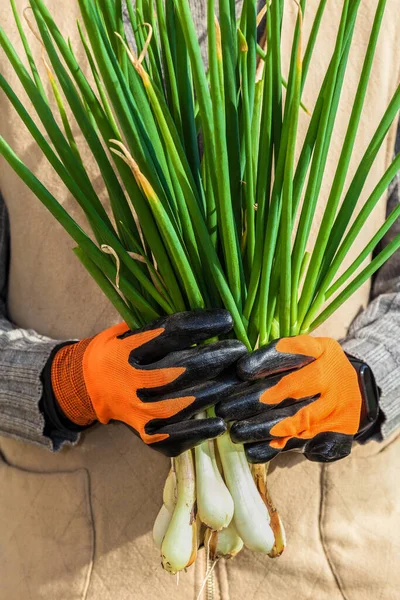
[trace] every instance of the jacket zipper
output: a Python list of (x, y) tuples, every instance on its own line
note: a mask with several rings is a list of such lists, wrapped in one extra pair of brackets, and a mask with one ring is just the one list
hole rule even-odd
[[(215, 594), (214, 569), (209, 574), (206, 586), (206, 600), (214, 600)], [(206, 573), (209, 573), (210, 570), (212, 566), (212, 562), (209, 557), (207, 552), (206, 567)]]

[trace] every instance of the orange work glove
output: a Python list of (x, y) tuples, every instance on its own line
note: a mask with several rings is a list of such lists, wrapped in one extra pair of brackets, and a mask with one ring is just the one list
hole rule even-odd
[(209, 438), (217, 437), (227, 429), (222, 418), (209, 418), (202, 420), (190, 420), (193, 415), (215, 404), (229, 392), (237, 380), (235, 376), (219, 375), (247, 351), (244, 345), (232, 339), (194, 347), (197, 343), (228, 332), (232, 329), (232, 318), (226, 310), (218, 310), (194, 311), (161, 318), (147, 326), (132, 332), (124, 323), (114, 326), (91, 338), (63, 347), (56, 353), (51, 366), (52, 387), (59, 406), (68, 419), (78, 425), (88, 425), (97, 420), (104, 424), (114, 420), (122, 421), (133, 429), (145, 443), (169, 456), (174, 456)]
[[(346, 456), (351, 452), (352, 442), (360, 427), (365, 391), (360, 389), (360, 377), (338, 342), (330, 338), (318, 338), (303, 335), (276, 340), (266, 347), (243, 357), (237, 364), (237, 373), (244, 382), (229, 399), (222, 401), (216, 408), (216, 414), (228, 421), (235, 421), (230, 430), (231, 439), (237, 443), (244, 443), (248, 461), (255, 463), (267, 462), (281, 451), (299, 449), (311, 460), (326, 462), (333, 461)], [(371, 390), (366, 394), (371, 397), (376, 388), (370, 371)], [(377, 417), (377, 403), (376, 399), (374, 422)]]

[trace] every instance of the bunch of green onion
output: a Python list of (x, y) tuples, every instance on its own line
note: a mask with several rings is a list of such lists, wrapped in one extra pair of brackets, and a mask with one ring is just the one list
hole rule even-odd
[[(396, 91), (345, 192), (345, 186), (386, 1), (379, 0), (348, 126), (318, 236), (311, 252), (306, 249), (322, 185), (360, 0), (343, 0), (339, 27), (330, 62), (309, 118), (308, 130), (297, 161), (295, 155), (299, 114), (306, 110), (301, 98), (327, 0), (320, 0), (306, 47), (302, 43), (302, 20), (307, 17), (306, 0), (297, 5), (289, 73), (281, 73), (281, 30), (285, 0), (268, 0), (258, 15), (255, 0), (244, 0), (240, 16), (235, 15), (235, 0), (207, 0), (208, 39), (207, 68), (204, 63), (187, 0), (127, 0), (128, 22), (121, 0), (79, 0), (82, 20), (77, 24), (87, 61), (79, 65), (69, 40), (63, 36), (43, 0), (31, 0), (25, 19), (43, 47), (43, 59), (54, 98), (49, 98), (26, 36), (23, 20), (10, 0), (27, 59), (21, 60), (4, 31), (0, 29), (0, 43), (30, 101), (29, 109), (0, 73), (1, 88), (51, 165), (84, 212), (92, 232), (86, 233), (19, 158), (5, 140), (0, 137), (0, 152), (20, 177), (74, 239), (76, 255), (130, 327), (134, 329), (164, 314), (205, 307), (225, 307), (233, 315), (235, 336), (251, 350), (278, 337), (310, 332), (324, 321), (400, 247), (399, 235), (364, 267), (365, 261), (400, 214), (398, 206), (344, 273), (338, 277), (339, 267), (400, 165), (398, 156), (379, 180), (354, 221), (349, 224), (373, 162), (400, 107), (400, 87)], [(175, 459), (164, 490), (164, 502), (154, 528), (154, 539), (160, 548), (164, 567), (173, 574), (193, 563), (198, 547), (204, 542), (212, 558), (235, 555), (243, 546), (277, 557), (286, 545), (283, 526), (267, 492), (265, 466), (249, 468), (242, 445), (233, 444), (227, 434)], [(72, 131), (78, 127), (96, 162), (110, 202), (112, 217), (108, 215), (93, 185)], [(264, 23), (264, 36), (258, 36), (260, 22)]]

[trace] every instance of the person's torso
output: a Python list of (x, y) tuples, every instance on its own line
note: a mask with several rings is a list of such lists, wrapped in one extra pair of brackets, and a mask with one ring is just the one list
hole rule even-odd
[[(151, 538), (151, 528), (162, 500), (162, 487), (169, 467), (168, 460), (147, 448), (121, 424), (95, 428), (84, 434), (78, 446), (53, 454), (18, 441), (0, 438), (0, 451), (6, 462), (0, 462), (0, 487), (8, 492), (0, 506), (0, 520), (10, 533), (3, 544), (0, 537), (1, 576), (11, 571), (7, 596), (0, 587), (0, 600), (64, 598), (96, 600), (158, 598), (195, 599), (205, 573), (205, 557), (181, 577), (177, 588), (175, 579), (162, 572), (159, 557)], [(377, 583), (385, 581), (392, 560), (385, 548), (384, 535), (390, 533), (390, 522), (382, 521), (376, 531), (369, 512), (382, 497), (374, 482), (384, 476), (386, 512), (393, 519), (392, 497), (384, 467), (394, 449), (391, 444), (385, 450), (372, 444), (355, 450), (353, 458), (325, 468), (292, 454), (275, 459), (270, 477), (271, 490), (288, 532), (288, 548), (278, 561), (247, 552), (216, 568), (215, 598), (259, 600), (275, 595), (285, 600), (365, 599), (370, 561), (364, 550), (362, 565), (354, 557), (364, 544), (387, 557), (384, 566), (381, 559)], [(10, 217), (11, 253), (8, 305), (11, 319), (18, 325), (58, 339), (80, 338), (92, 335), (121, 320), (72, 253), (73, 244), (66, 233), (3, 161), (0, 184)], [(397, 0), (389, 0), (350, 170), (353, 174), (399, 81), (400, 48), (397, 43), (400, 21)], [(316, 238), (346, 129), (376, 4), (373, 0), (362, 2), (325, 180), (311, 234), (311, 247)], [(85, 224), (80, 210), (23, 127), (4, 97), (0, 99), (2, 119), (1, 133), (79, 223)], [(324, 50), (316, 50), (303, 100), (308, 107), (313, 106), (322, 74), (330, 58), (342, 3), (337, 0), (328, 4), (317, 43)], [(338, 338), (343, 337), (351, 321), (368, 301), (369, 284), (362, 287), (320, 330), (321, 334)], [(384, 144), (364, 188), (358, 211), (392, 158), (394, 131)], [(348, 266), (385, 219), (384, 197), (367, 223), (360, 240), (349, 253), (344, 266)], [(62, 16), (62, 28), (77, 45), (75, 1)], [(9, 7), (0, 7), (7, 32), (20, 50)], [(308, 2), (305, 24), (306, 38), (317, 2)], [(4, 62), (5, 77), (17, 88), (16, 78), (10, 66)], [(297, 5), (288, 2), (285, 6), (292, 24)], [(41, 49), (28, 31), (28, 37), (40, 62)], [(107, 203), (100, 174), (95, 175), (95, 183)], [(291, 27), (284, 27), (284, 47), (289, 48)], [(303, 113), (299, 128), (304, 135), (309, 117)], [(51, 11), (57, 14), (57, 0), (47, 0)], [(288, 55), (284, 56), (284, 74), (288, 69)], [(381, 595), (384, 600), (396, 599), (396, 595)], [(363, 469), (367, 455), (370, 473)], [(349, 574), (345, 564), (352, 564), (353, 574)], [(25, 6), (22, 0), (17, 1), (19, 9)], [(84, 160), (90, 155), (84, 148)]]

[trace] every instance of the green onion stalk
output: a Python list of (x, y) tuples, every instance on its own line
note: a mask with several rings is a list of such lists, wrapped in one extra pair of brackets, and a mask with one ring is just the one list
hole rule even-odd
[[(127, 0), (128, 20), (122, 13), (122, 3), (109, 0), (80, 0), (79, 36), (87, 61), (79, 65), (75, 49), (62, 34), (44, 0), (29, 0), (29, 22), (16, 11), (15, 0), (9, 0), (26, 56), (19, 56), (4, 30), (0, 28), (0, 44), (30, 102), (20, 97), (1, 73), (0, 87), (42, 152), (87, 217), (87, 230), (82, 229), (37, 176), (27, 167), (4, 138), (0, 136), (0, 153), (76, 242), (74, 252), (130, 328), (136, 328), (160, 316), (197, 308), (226, 307), (234, 319), (234, 334), (250, 351), (282, 336), (309, 333), (327, 319), (400, 247), (399, 234), (365, 266), (365, 261), (400, 214), (398, 206), (343, 274), (338, 271), (400, 165), (397, 157), (377, 183), (356, 218), (352, 218), (371, 168), (400, 107), (400, 87), (396, 90), (350, 182), (348, 175), (386, 2), (378, 0), (349, 122), (316, 241), (310, 250), (309, 237), (318, 204), (334, 128), (360, 0), (342, 0), (340, 20), (330, 60), (313, 107), (303, 105), (302, 97), (327, 0), (321, 0), (310, 25), (307, 45), (303, 41), (303, 20), (308, 19), (305, 0), (294, 5), (297, 13), (288, 72), (284, 74), (281, 58), (281, 22), (289, 0), (268, 0), (258, 15), (255, 0), (244, 0), (239, 17), (231, 0), (207, 0), (208, 68), (204, 65), (188, 0)], [(192, 564), (202, 544), (212, 560), (236, 555), (243, 547), (278, 557), (286, 545), (284, 528), (268, 491), (265, 465), (249, 468), (242, 445), (232, 443), (228, 433), (174, 459), (164, 488), (163, 505), (154, 525), (154, 539), (166, 570), (174, 574)], [(102, 177), (112, 213), (106, 212), (72, 132), (79, 128)], [(36, 64), (25, 31), (30, 26), (42, 48), (45, 71)], [(308, 118), (308, 128), (303, 143), (298, 138), (299, 116)]]

